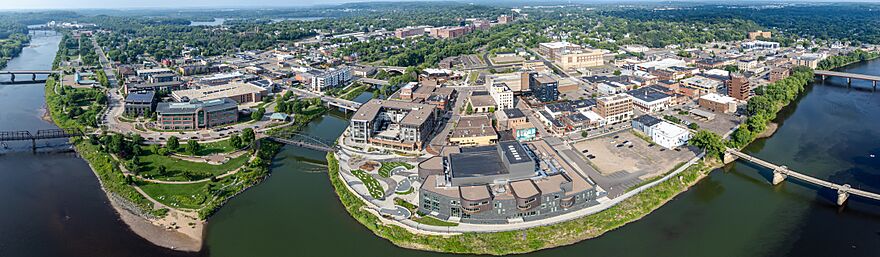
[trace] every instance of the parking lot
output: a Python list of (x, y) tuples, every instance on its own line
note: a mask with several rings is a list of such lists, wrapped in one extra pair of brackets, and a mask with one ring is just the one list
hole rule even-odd
[(593, 139), (574, 144), (575, 149), (586, 157), (599, 172), (606, 176), (620, 175), (624, 172), (634, 175), (641, 179), (645, 179), (662, 174), (674, 168), (680, 163), (686, 162), (698, 154), (698, 150), (684, 146), (674, 150), (667, 149), (660, 146), (651, 144), (633, 134), (631, 130), (626, 130), (614, 134)]

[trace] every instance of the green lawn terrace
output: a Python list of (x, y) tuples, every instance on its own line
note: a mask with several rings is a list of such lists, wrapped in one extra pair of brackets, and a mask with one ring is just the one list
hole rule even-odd
[(378, 171), (379, 175), (386, 178), (391, 177), (392, 173), (393, 170), (398, 167), (402, 167), (406, 169), (406, 170), (410, 170), (414, 168), (414, 165), (408, 163), (402, 162), (381, 162), (381, 165)]
[(166, 181), (191, 181), (209, 178), (213, 176), (219, 176), (243, 167), (247, 162), (250, 154), (243, 154), (218, 165), (184, 160), (173, 156), (163, 156), (150, 151), (145, 155), (139, 156), (141, 166), (136, 173), (145, 178)]
[(376, 199), (384, 199), (384, 189), (378, 180), (371, 175), (366, 172), (362, 170), (353, 170), (350, 172), (362, 182), (369, 192), (370, 196)]

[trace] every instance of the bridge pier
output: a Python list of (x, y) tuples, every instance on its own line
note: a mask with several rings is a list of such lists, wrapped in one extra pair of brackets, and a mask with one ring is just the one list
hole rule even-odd
[(14, 73), (10, 73), (11, 77), (11, 82), (15, 82), (15, 74)]
[(32, 75), (32, 80), (35, 81), (36, 81), (36, 77), (37, 75), (38, 74), (34, 73), (30, 75)]
[(821, 80), (824, 81), (826, 80), (827, 76), (825, 75), (821, 75)]
[(724, 164), (728, 164), (733, 162), (738, 159), (738, 156), (734, 155), (736, 154), (729, 153), (725, 153), (723, 157), (723, 162)]
[(843, 206), (847, 200), (849, 195), (849, 190), (851, 186), (847, 184), (844, 184), (842, 188), (838, 188), (838, 194), (837, 203), (839, 206)]
[(852, 79), (853, 78), (847, 78), (847, 85), (851, 87)]
[(872, 82), (872, 86), (874, 91), (876, 91), (877, 87), (877, 81), (875, 80), (873, 81)]
[(773, 176), (772, 183), (773, 185), (777, 185), (784, 181), (787, 177), (787, 175), (784, 170), (787, 169), (785, 166), (781, 166), (778, 168), (773, 170)]
[(32, 144), (32, 153), (36, 154), (36, 140), (35, 138), (31, 138)]

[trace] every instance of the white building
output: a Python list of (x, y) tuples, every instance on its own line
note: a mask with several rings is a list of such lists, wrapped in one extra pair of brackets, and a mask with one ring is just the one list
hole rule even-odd
[(774, 50), (779, 49), (780, 45), (780, 44), (776, 42), (772, 42), (756, 40), (757, 41), (750, 41), (741, 43), (741, 48), (744, 50)]
[(504, 83), (496, 83), (488, 85), (488, 89), (489, 93), (495, 102), (496, 104), (496, 109), (499, 110), (514, 108), (514, 98), (512, 90)]
[(659, 145), (669, 149), (672, 149), (686, 144), (691, 137), (690, 131), (665, 121), (663, 121), (656, 126), (653, 130), (653, 134), (651, 135), (652, 141)]
[(351, 69), (348, 67), (343, 67), (336, 69), (331, 69), (315, 74), (311, 79), (311, 85), (312, 91), (318, 92), (322, 92), (324, 89), (328, 88), (341, 86), (348, 82), (352, 79)]
[(666, 148), (671, 149), (684, 145), (685, 145), (692, 135), (688, 130), (652, 116), (647, 115), (643, 115), (632, 120), (632, 125), (633, 129), (646, 135), (655, 143)]

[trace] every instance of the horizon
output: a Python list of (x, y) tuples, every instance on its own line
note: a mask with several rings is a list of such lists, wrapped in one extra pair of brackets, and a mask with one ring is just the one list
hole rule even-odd
[[(124, 1), (102, 0), (77, 0), (73, 1), (55, 0), (32, 0), (10, 3), (0, 6), (0, 11), (32, 11), (55, 10), (140, 10), (163, 9), (176, 9), (180, 10), (204, 8), (218, 9), (223, 8), (246, 9), (275, 8), (304, 8), (324, 6), (330, 6), (354, 3), (387, 2), (455, 2), (473, 4), (508, 4), (512, 3), (529, 5), (530, 1), (522, 0), (504, 0), (500, 1), (478, 0), (315, 0), (308, 3), (292, 2), (281, 0), (260, 0), (245, 2), (234, 0), (191, 0), (185, 5), (173, 0), (142, 0)], [(840, 2), (823, 0), (784, 0), (778, 1), (756, 0), (743, 0), (732, 3), (719, 0), (681, 0), (672, 2), (659, 0), (600, 0), (596, 1), (578, 0), (573, 1), (557, 0), (543, 2), (537, 5), (547, 4), (551, 5), (567, 3), (574, 4), (643, 3), (718, 3), (731, 4), (816, 3), (880, 3), (880, 0), (849, 0)]]

